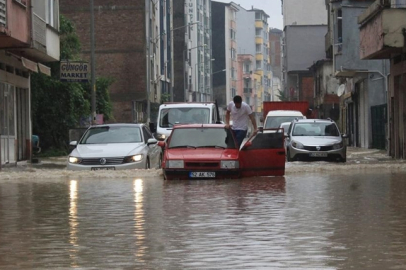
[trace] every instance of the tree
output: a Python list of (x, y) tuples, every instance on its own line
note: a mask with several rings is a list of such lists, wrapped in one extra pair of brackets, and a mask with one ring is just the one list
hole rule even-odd
[[(50, 63), (51, 73), (51, 77), (36, 73), (32, 74), (31, 79), (32, 98), (31, 102), (32, 110), (33, 133), (40, 136), (42, 150), (52, 149), (58, 149), (67, 150), (69, 137), (69, 130), (78, 126), (81, 117), (91, 115), (90, 100), (91, 100), (90, 87), (90, 83), (67, 83), (59, 81), (60, 62)], [(60, 17), (60, 55), (61, 59), (80, 60), (80, 49), (81, 45), (73, 24), (62, 15)], [(104, 114), (105, 119), (111, 119), (111, 104), (108, 89), (112, 83), (112, 79), (106, 78), (98, 78), (96, 82), (97, 90), (97, 99), (96, 101), (98, 112)]]
[(288, 97), (286, 97), (286, 95), (284, 91), (282, 90), (278, 90), (279, 94), (278, 92), (277, 97), (278, 97), (280, 101), (288, 101)]

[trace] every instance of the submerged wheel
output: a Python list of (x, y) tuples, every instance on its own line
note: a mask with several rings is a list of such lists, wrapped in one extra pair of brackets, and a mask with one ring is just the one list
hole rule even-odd
[(149, 158), (147, 158), (146, 163), (145, 169), (150, 169), (150, 162)]
[(288, 163), (289, 162), (293, 161), (291, 157), (290, 158), (290, 153), (288, 150), (286, 154), (287, 158)]

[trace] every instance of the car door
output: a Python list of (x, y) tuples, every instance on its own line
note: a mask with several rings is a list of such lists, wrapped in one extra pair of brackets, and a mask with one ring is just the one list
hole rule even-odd
[(239, 153), (239, 158), (241, 173), (242, 177), (261, 176), (280, 176), (285, 174), (285, 159), (284, 136), (283, 129), (264, 129), (264, 132), (259, 132), (248, 140), (241, 149)]

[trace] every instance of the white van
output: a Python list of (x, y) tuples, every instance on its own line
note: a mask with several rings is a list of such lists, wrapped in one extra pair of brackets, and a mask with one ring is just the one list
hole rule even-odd
[(307, 118), (299, 111), (289, 110), (275, 110), (273, 111), (269, 111), (265, 119), (263, 128), (266, 129), (275, 129), (280, 128), (280, 125), (285, 122), (290, 122), (297, 118), (298, 119), (303, 119)]
[(211, 123), (220, 123), (219, 115), (218, 117), (217, 113), (216, 104), (213, 102), (200, 102), (202, 103), (196, 102), (186, 103), (165, 103), (160, 105), (156, 124), (155, 133), (155, 137), (159, 140), (165, 140), (170, 134), (174, 125), (179, 124), (183, 124), (200, 123), (204, 124)]

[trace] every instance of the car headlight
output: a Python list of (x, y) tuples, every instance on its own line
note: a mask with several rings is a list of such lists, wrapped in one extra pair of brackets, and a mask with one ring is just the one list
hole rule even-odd
[(166, 163), (166, 167), (169, 168), (184, 168), (184, 160), (170, 160)]
[(228, 161), (221, 161), (221, 169), (234, 169), (239, 168), (239, 161), (234, 160), (230, 160)]
[(304, 147), (302, 143), (296, 141), (292, 141), (291, 144), (294, 148), (300, 149), (304, 149)]
[(128, 156), (124, 158), (124, 163), (130, 163), (137, 162), (141, 160), (142, 160), (143, 156), (142, 154), (136, 154), (138, 155)]
[(76, 164), (82, 163), (81, 162), (82, 160), (80, 158), (72, 156), (69, 156), (69, 163)]
[(157, 133), (156, 135), (156, 139), (159, 140), (165, 140), (166, 139), (166, 135), (164, 134)]
[(333, 149), (335, 150), (343, 148), (343, 142), (341, 142), (333, 145)]

